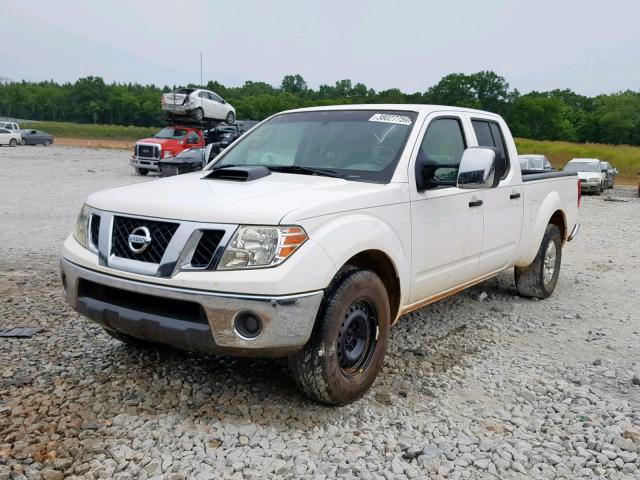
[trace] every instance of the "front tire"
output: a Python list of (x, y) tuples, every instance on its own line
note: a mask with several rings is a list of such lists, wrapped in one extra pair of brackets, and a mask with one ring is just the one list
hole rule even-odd
[(51, 144), (52, 143), (48, 140), (46, 140), (43, 142), (43, 146), (45, 147), (49, 147)]
[(11, 139), (10, 140), (9, 145), (12, 147), (16, 147), (17, 145), (17, 140), (13, 138)]
[(197, 121), (202, 121), (204, 118), (204, 113), (202, 108), (196, 108), (193, 113), (194, 117)]
[(22, 139), (20, 143), (22, 146), (26, 146), (27, 144), (26, 140), (24, 139)]
[(234, 123), (235, 123), (235, 115), (234, 113), (230, 111), (226, 116), (225, 121), (225, 123), (230, 124), (230, 125)]
[(533, 262), (528, 267), (515, 267), (515, 281), (518, 292), (521, 296), (528, 297), (547, 298), (552, 294), (556, 286), (559, 275), (561, 265), (562, 247), (562, 240), (560, 231), (556, 225), (548, 224), (537, 254)]
[(333, 405), (341, 405), (353, 402), (362, 396), (373, 384), (382, 366), (388, 343), (390, 324), (390, 310), (388, 294), (383, 283), (375, 273), (369, 270), (350, 269), (337, 275), (329, 287), (318, 314), (312, 337), (301, 352), (290, 358), (290, 366), (295, 380), (306, 396), (323, 403)]
[(149, 172), (149, 170), (145, 169), (141, 169), (136, 167), (135, 170), (136, 174), (142, 176), (146, 176)]

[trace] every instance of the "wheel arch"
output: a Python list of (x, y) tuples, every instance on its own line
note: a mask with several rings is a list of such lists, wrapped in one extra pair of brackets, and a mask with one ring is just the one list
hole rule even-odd
[(390, 317), (392, 325), (396, 321), (400, 310), (401, 294), (401, 287), (399, 275), (395, 265), (392, 260), (387, 254), (380, 250), (372, 249), (360, 252), (347, 260), (340, 270), (344, 270), (353, 267), (372, 270), (381, 279), (387, 291), (389, 297), (390, 313)]
[(563, 246), (568, 235), (567, 218), (567, 213), (563, 208), (562, 200), (558, 192), (551, 192), (544, 200), (536, 211), (531, 214), (535, 216), (527, 225), (526, 218), (523, 227), (522, 239), (525, 241), (522, 245), (518, 259), (515, 263), (515, 266), (522, 267), (528, 266), (534, 259), (544, 235), (547, 225), (552, 224), (557, 226), (560, 230)]

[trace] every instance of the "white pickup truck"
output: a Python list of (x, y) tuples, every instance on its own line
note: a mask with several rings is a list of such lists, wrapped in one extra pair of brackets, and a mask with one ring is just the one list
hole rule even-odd
[(92, 194), (81, 210), (75, 231), (65, 242), (61, 260), (62, 280), (69, 304), (105, 328), (109, 334), (125, 342), (157, 342), (191, 350), (243, 356), (288, 356), (293, 376), (307, 396), (325, 403), (342, 405), (358, 398), (372, 385), (383, 363), (391, 326), (402, 315), (515, 267), (517, 292), (528, 297), (548, 298), (555, 288), (560, 270), (562, 247), (578, 233), (579, 183), (575, 173), (556, 172), (522, 175), (514, 142), (505, 122), (498, 115), (474, 110), (428, 105), (351, 105), (294, 110), (275, 115), (258, 125), (212, 161), (204, 171), (139, 184), (123, 186)]

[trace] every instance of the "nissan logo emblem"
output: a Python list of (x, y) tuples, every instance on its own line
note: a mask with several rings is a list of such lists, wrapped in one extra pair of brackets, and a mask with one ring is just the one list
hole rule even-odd
[(149, 229), (143, 226), (135, 228), (129, 235), (128, 238), (128, 246), (131, 251), (136, 254), (144, 252), (152, 241)]

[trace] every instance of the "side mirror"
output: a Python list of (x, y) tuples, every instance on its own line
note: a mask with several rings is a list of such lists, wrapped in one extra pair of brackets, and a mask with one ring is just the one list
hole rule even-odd
[(205, 147), (204, 154), (205, 165), (208, 164), (211, 159), (211, 153), (214, 146), (212, 142)]
[(463, 154), (459, 167), (457, 181), (457, 187), (463, 189), (476, 189), (491, 188), (497, 186), (495, 167), (496, 155), (493, 149), (478, 147), (472, 147), (466, 149)]

